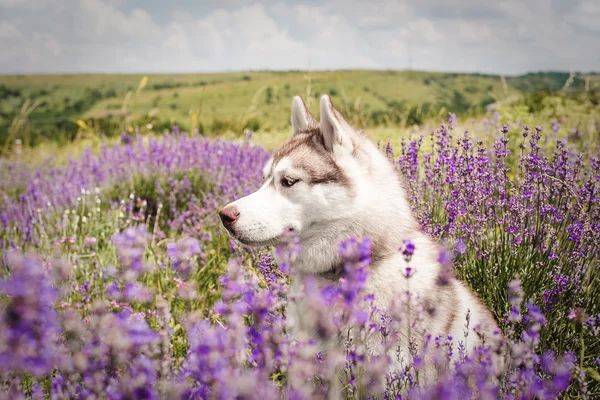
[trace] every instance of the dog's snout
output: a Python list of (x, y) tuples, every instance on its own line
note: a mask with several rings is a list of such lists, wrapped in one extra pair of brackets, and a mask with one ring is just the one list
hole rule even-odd
[(220, 218), (223, 224), (227, 229), (231, 229), (231, 228), (235, 223), (238, 220), (240, 213), (236, 207), (232, 206), (228, 206), (221, 210), (219, 213)]

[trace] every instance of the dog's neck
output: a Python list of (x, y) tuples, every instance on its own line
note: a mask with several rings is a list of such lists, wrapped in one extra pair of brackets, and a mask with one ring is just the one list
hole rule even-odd
[(402, 249), (403, 239), (412, 239), (425, 236), (420, 230), (413, 230), (409, 231), (400, 229), (380, 231), (365, 229), (342, 229), (336, 230), (334, 226), (324, 231), (327, 235), (317, 238), (311, 238), (300, 243), (301, 247), (300, 253), (292, 265), (292, 269), (302, 274), (315, 274), (331, 280), (337, 280), (344, 269), (343, 261), (338, 252), (339, 242), (354, 237), (360, 240), (364, 237), (369, 237), (372, 243), (371, 254), (371, 265), (374, 269), (381, 262), (390, 257), (394, 257)]
[[(325, 280), (334, 282), (339, 280), (343, 275), (345, 271), (344, 264), (342, 260), (334, 265), (328, 270), (314, 274), (319, 277), (325, 279)], [(373, 257), (371, 259), (370, 265), (375, 266), (387, 256), (392, 255), (388, 254), (386, 255), (376, 255)]]

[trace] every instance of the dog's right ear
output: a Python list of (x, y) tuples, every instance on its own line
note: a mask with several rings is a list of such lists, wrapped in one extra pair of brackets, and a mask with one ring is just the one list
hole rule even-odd
[(292, 103), (292, 111), (291, 120), (293, 135), (297, 134), (299, 132), (303, 132), (319, 127), (318, 123), (311, 113), (308, 110), (304, 102), (300, 96), (294, 96)]
[(349, 152), (353, 152), (355, 144), (353, 138), (355, 135), (353, 130), (348, 124), (337, 110), (333, 106), (330, 96), (326, 94), (321, 97), (320, 108), (320, 128), (323, 135), (325, 148), (332, 153), (336, 147), (343, 149)]

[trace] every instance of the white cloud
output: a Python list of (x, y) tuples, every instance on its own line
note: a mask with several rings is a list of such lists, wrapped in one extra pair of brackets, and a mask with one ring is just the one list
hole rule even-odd
[(439, 32), (437, 27), (429, 20), (421, 18), (409, 23), (408, 28), (410, 37), (422, 37), (426, 42), (435, 43), (442, 41), (444, 39), (444, 35), (440, 32)]
[(553, 0), (502, 0), (486, 3), (469, 0), (459, 0), (450, 4), (442, 0), (368, 1), (324, 0), (318, 3), (294, 4), (281, 0), (263, 0), (257, 3), (245, 0), (230, 0), (212, 5), (204, 15), (193, 14), (193, 7), (172, 9), (170, 15), (158, 17), (150, 7), (124, 10), (125, 0), (0, 0), (0, 25), (0, 72), (184, 72), (212, 70), (335, 68), (406, 68), (410, 64), (415, 68), (434, 70), (473, 71), (515, 73), (541, 69), (570, 69), (591, 70), (600, 66), (600, 56), (594, 50), (600, 37), (600, 6), (593, 0), (575, 0), (567, 5)]
[(322, 9), (327, 14), (341, 14), (345, 16), (357, 26), (363, 28), (392, 28), (404, 23), (414, 17), (415, 9), (413, 5), (408, 2), (394, 1), (386, 0), (382, 1), (360, 0), (353, 0), (351, 4), (345, 0), (326, 0)]
[(490, 41), (494, 36), (494, 32), (488, 23), (480, 21), (459, 20), (456, 25), (456, 33), (459, 40), (469, 44), (481, 44)]
[(592, 1), (588, 0), (580, 3), (578, 5), (567, 17), (573, 23), (584, 27), (592, 31), (600, 32), (600, 3), (596, 1)]
[(56, 0), (38, 0), (34, 1), (26, 0), (0, 0), (0, 9), (5, 9), (28, 10), (39, 10), (49, 6), (56, 3)]
[(8, 21), (0, 21), (0, 39), (7, 40), (17, 40), (22, 38), (23, 34), (19, 31), (15, 25)]
[(292, 68), (300, 62), (304, 49), (302, 42), (293, 39), (268, 16), (263, 6), (259, 4), (242, 7), (234, 11), (218, 10), (202, 18), (195, 18), (186, 12), (177, 9), (175, 20), (167, 28), (164, 42), (161, 51), (165, 54), (174, 54), (175, 58), (192, 70), (205, 69), (230, 69), (268, 68), (272, 65), (280, 65), (284, 68)]

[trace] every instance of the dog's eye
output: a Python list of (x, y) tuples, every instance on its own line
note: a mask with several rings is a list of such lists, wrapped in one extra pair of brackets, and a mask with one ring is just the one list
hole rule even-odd
[(297, 183), (300, 180), (287, 177), (283, 177), (281, 180), (281, 185), (285, 187), (290, 187)]

